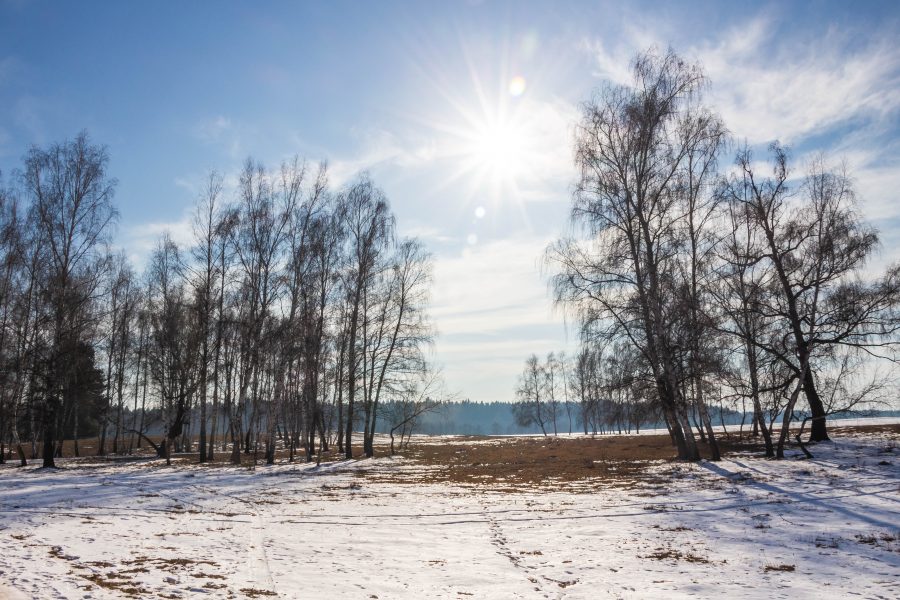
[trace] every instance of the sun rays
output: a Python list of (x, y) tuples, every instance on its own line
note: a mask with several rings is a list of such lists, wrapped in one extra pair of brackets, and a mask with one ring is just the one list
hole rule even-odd
[[(419, 40), (411, 50), (419, 72), (434, 95), (426, 110), (405, 116), (411, 120), (434, 141), (434, 159), (439, 168), (431, 192), (444, 194), (451, 190), (457, 199), (461, 214), (483, 230), (494, 218), (516, 224), (516, 228), (530, 228), (525, 203), (546, 181), (548, 161), (567, 151), (565, 145), (556, 148), (558, 138), (548, 144), (547, 119), (553, 97), (541, 88), (540, 82), (547, 68), (533, 57), (538, 44), (536, 35), (523, 35), (503, 40), (481, 41), (458, 39), (458, 51), (451, 56), (435, 53), (428, 40)], [(477, 243), (478, 235), (465, 238), (469, 245)]]

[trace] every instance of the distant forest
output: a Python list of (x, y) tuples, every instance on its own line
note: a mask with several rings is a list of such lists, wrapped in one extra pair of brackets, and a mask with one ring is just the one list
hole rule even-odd
[[(434, 411), (422, 415), (416, 423), (414, 433), (434, 435), (503, 435), (542, 434), (538, 424), (520, 425), (514, 414), (515, 402), (496, 402), (484, 403), (465, 400), (445, 403)], [(753, 425), (753, 414), (712, 406), (710, 410), (712, 420), (718, 425), (739, 427), (743, 423), (746, 430), (750, 431)], [(612, 433), (636, 433), (649, 429), (665, 429), (665, 421), (658, 417), (641, 423), (637, 429), (628, 421), (608, 423), (589, 433), (607, 434)], [(558, 434), (585, 433), (580, 406), (571, 401), (568, 412), (563, 405), (560, 411), (561, 418), (557, 422)], [(833, 418), (855, 418), (900, 416), (900, 411), (880, 410), (848, 411), (833, 415)], [(386, 422), (378, 428), (378, 433), (389, 433), (390, 424)], [(801, 420), (806, 414), (798, 412), (794, 420)], [(385, 407), (385, 413), (390, 414), (392, 410), (390, 403)]]

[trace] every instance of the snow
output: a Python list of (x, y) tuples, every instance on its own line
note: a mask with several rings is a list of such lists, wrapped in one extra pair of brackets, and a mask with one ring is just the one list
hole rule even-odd
[(509, 491), (491, 482), (467, 487), (416, 481), (423, 468), (401, 458), (244, 468), (179, 465), (167, 468), (161, 462), (114, 464), (106, 462), (63, 461), (60, 469), (0, 467), (0, 598), (120, 598), (124, 597), (217, 598), (275, 597), (388, 598), (676, 598), (720, 596), (729, 598), (900, 597), (900, 445), (886, 434), (856, 434), (813, 447), (814, 460), (772, 461), (742, 454), (717, 463), (652, 463), (648, 479), (630, 488), (549, 482), (529, 491)]

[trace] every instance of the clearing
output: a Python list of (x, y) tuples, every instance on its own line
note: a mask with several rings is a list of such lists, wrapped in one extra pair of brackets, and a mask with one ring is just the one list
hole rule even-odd
[(162, 461), (113, 462), (94, 459), (63, 459), (59, 469), (0, 467), (0, 598), (518, 598), (747, 597), (790, 598), (860, 596), (870, 598), (900, 598), (900, 425), (833, 429), (834, 442), (813, 446), (814, 460), (765, 461), (754, 446), (731, 445), (723, 462), (675, 463), (665, 436), (528, 438), (417, 438), (403, 456), (315, 464), (297, 463), (255, 468), (195, 465), (184, 459), (167, 468)]

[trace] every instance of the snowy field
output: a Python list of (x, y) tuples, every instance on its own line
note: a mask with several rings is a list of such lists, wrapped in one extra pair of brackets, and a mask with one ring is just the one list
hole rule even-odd
[(179, 465), (167, 468), (160, 462), (123, 463), (64, 461), (61, 470), (0, 468), (0, 598), (519, 598), (785, 598), (900, 598), (900, 443), (890, 434), (858, 434), (814, 447), (815, 460), (768, 461), (738, 454), (718, 463), (655, 462), (647, 466), (647, 476), (631, 486), (547, 482), (530, 490), (503, 491), (492, 482), (474, 486), (427, 483), (427, 468), (402, 458), (261, 467), (256, 469)]

